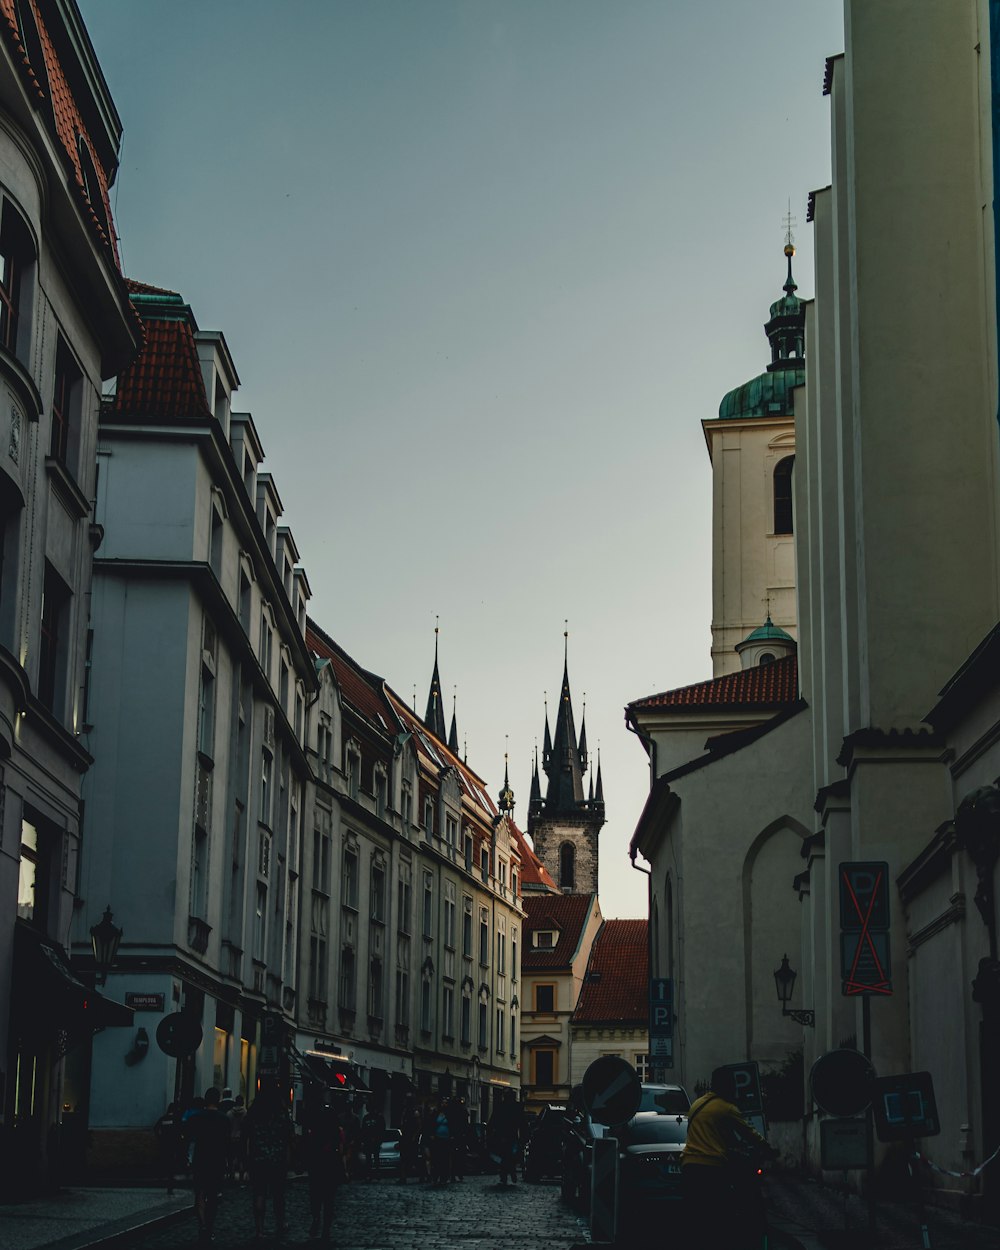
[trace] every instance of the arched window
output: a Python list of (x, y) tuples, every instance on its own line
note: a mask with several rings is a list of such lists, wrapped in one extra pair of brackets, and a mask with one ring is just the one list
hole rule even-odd
[(766, 652), (761, 654), (758, 663), (759, 665), (763, 665), (773, 663), (776, 657), (773, 653)]
[(774, 534), (791, 534), (793, 529), (792, 486), (792, 472), (794, 464), (794, 456), (788, 456), (779, 461), (775, 468), (773, 478), (774, 506)]
[(561, 889), (573, 889), (575, 885), (575, 847), (570, 843), (566, 842), (560, 846), (560, 879), (559, 884)]

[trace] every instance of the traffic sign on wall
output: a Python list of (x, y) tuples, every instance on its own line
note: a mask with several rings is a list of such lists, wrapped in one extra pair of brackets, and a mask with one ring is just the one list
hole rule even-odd
[(854, 861), (841, 863), (838, 870), (840, 915), (840, 945), (842, 992), (846, 996), (865, 994), (891, 995), (889, 867), (885, 861)]

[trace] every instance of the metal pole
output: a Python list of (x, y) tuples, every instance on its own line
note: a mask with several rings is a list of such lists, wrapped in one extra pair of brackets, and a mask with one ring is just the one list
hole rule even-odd
[[(874, 1197), (874, 1134), (873, 1109), (870, 1102), (865, 1113), (865, 1123), (867, 1178), (866, 1192), (869, 1230), (873, 1235), (876, 1230), (876, 1215)], [(870, 997), (869, 993), (862, 993), (862, 1017), (863, 1051), (865, 1058), (872, 1061)]]

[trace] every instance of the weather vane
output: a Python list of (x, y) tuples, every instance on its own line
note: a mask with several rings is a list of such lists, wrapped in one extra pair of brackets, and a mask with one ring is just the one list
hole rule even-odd
[(791, 203), (789, 197), (788, 204), (788, 209), (782, 223), (785, 231), (785, 242), (786, 254), (788, 254), (788, 249), (794, 250), (794, 240), (793, 229), (797, 224), (797, 220), (791, 213)]

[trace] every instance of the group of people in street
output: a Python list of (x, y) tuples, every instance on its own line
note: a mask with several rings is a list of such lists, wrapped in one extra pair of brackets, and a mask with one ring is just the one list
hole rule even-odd
[[(172, 1194), (180, 1176), (190, 1175), (200, 1242), (212, 1241), (219, 1198), (226, 1182), (249, 1182), (256, 1239), (262, 1239), (269, 1200), (278, 1236), (285, 1232), (285, 1184), (290, 1168), (308, 1174), (311, 1217), (310, 1238), (329, 1240), (338, 1188), (350, 1180), (376, 1181), (380, 1173), (380, 1149), (387, 1136), (384, 1115), (370, 1106), (359, 1117), (346, 1095), (330, 1089), (313, 1090), (301, 1106), (298, 1135), (289, 1112), (288, 1087), (275, 1078), (263, 1079), (249, 1108), (228, 1089), (211, 1088), (184, 1109), (173, 1102), (154, 1127), (168, 1192)], [(437, 1188), (464, 1178), (470, 1153), (482, 1146), (462, 1097), (445, 1097), (421, 1103), (412, 1093), (406, 1099), (399, 1118), (400, 1148), (399, 1183), (406, 1183), (411, 1177)], [(522, 1134), (520, 1105), (514, 1091), (502, 1091), (486, 1128), (485, 1149), (503, 1184), (515, 1182)]]
[(246, 1175), (251, 1189), (256, 1237), (262, 1239), (267, 1200), (271, 1198), (278, 1233), (284, 1231), (284, 1187), (291, 1156), (293, 1125), (280, 1084), (262, 1081), (256, 1097), (248, 1110), (241, 1095), (233, 1098), (231, 1091), (212, 1087), (182, 1111), (173, 1102), (155, 1127), (168, 1193), (173, 1192), (179, 1174), (190, 1174), (194, 1193), (194, 1206), (201, 1242), (211, 1242), (219, 1197), (227, 1179), (239, 1181)]

